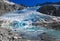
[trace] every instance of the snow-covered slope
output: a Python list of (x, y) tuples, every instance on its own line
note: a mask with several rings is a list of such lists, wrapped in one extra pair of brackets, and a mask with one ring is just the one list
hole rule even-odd
[(6, 13), (14, 11), (20, 9), (20, 10), (26, 8), (25, 6), (19, 5), (9, 1), (5, 0), (0, 0), (0, 16)]

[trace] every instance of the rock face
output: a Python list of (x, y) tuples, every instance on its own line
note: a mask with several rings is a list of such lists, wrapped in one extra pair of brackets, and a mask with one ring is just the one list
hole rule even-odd
[(27, 7), (20, 5), (13, 3), (10, 2), (9, 4), (9, 1), (4, 2), (6, 1), (4, 0), (0, 0), (0, 15), (4, 14), (5, 13), (10, 12), (16, 10), (20, 9), (19, 10)]
[(53, 5), (49, 4), (47, 6), (47, 4), (43, 6), (39, 9), (39, 13), (40, 12), (44, 14), (55, 16), (60, 16), (60, 5), (52, 4)]

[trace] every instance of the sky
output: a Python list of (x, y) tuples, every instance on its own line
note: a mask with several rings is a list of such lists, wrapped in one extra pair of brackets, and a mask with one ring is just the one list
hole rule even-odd
[(60, 2), (60, 0), (9, 0), (11, 1), (18, 4), (22, 4), (28, 6), (34, 6), (38, 4), (38, 3), (42, 4), (46, 2)]

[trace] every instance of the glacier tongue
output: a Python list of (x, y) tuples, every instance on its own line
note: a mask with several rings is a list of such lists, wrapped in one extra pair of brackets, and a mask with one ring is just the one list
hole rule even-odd
[[(60, 38), (60, 35), (59, 35), (60, 31), (54, 30), (54, 29), (49, 29), (51, 27), (52, 28), (53, 25), (60, 24), (59, 22), (60, 22), (60, 18), (59, 17), (51, 16), (50, 15), (45, 15), (45, 14), (43, 14), (36, 11), (36, 9), (35, 9), (36, 7), (33, 8), (31, 7), (31, 8), (23, 9), (23, 10), (17, 10), (18, 11), (10, 12), (10, 13), (8, 13), (2, 16), (0, 16), (0, 21), (4, 21), (2, 22), (1, 27), (3, 27), (3, 28), (11, 29), (12, 31), (15, 31), (15, 30), (24, 36), (21, 37), (28, 38), (29, 37), (31, 39), (31, 38), (33, 39), (34, 38), (34, 39), (37, 39), (39, 37), (39, 35), (43, 34), (43, 33), (48, 33), (52, 35), (55, 35), (56, 36), (58, 35), (59, 38)], [(55, 32), (58, 34), (56, 35)], [(56, 32), (59, 32), (59, 33)], [(32, 37), (34, 37), (32, 38)], [(55, 24), (54, 23), (55, 23)], [(51, 26), (52, 25), (52, 26)], [(48, 28), (48, 29), (47, 28)], [(49, 33), (50, 32), (50, 33)], [(51, 33), (52, 33), (52, 34)]]

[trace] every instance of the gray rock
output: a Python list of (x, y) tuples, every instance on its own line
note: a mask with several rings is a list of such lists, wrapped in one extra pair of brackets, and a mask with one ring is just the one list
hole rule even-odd
[(6, 2), (3, 1), (5, 0), (0, 0), (0, 15), (10, 12), (16, 10), (20, 10), (26, 8), (25, 6), (16, 4), (14, 3), (15, 4), (10, 4)]

